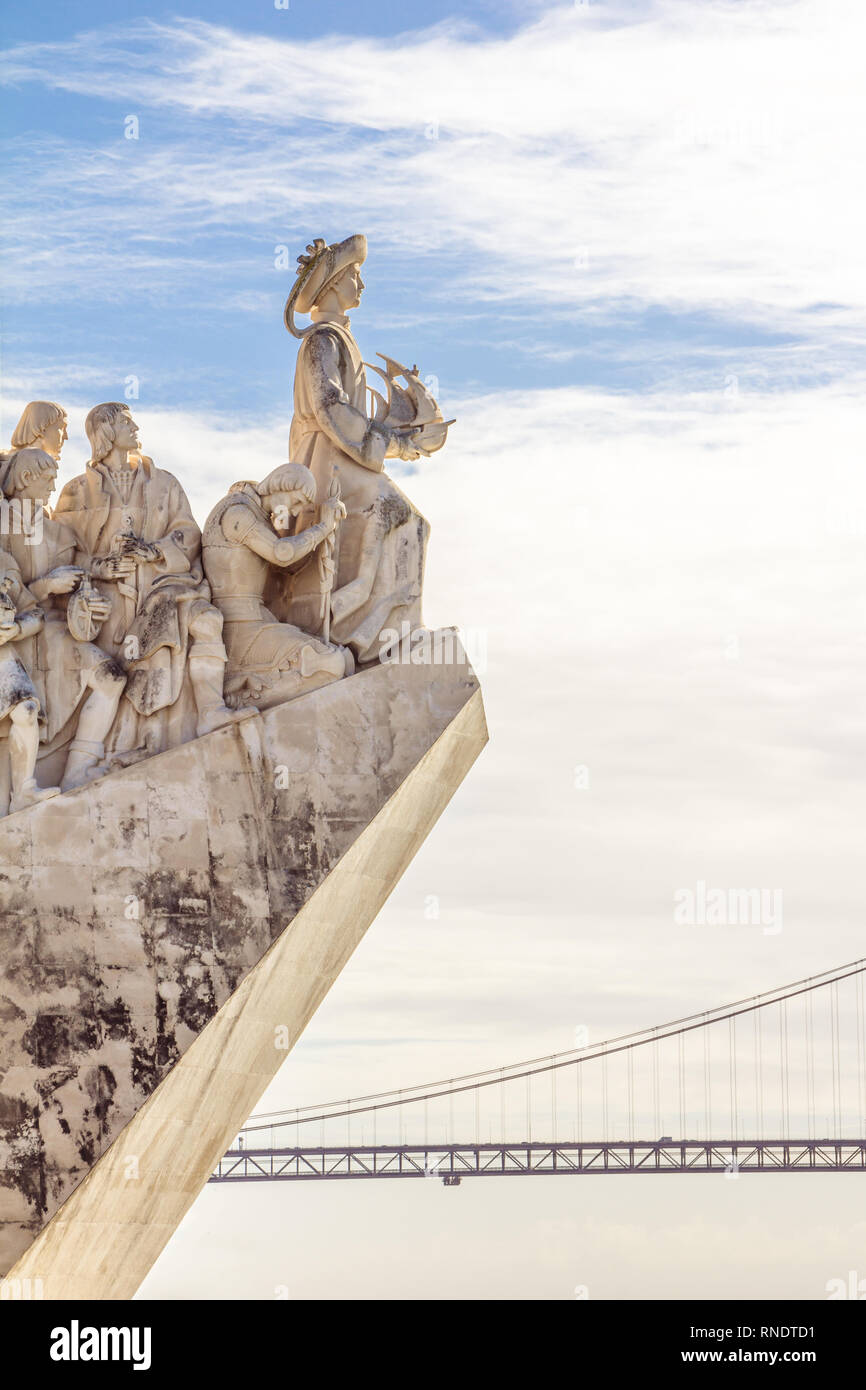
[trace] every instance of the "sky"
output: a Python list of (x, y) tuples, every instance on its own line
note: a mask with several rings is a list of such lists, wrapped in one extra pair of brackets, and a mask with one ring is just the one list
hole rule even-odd
[[(3, 440), (28, 398), (59, 399), (70, 413), (61, 484), (89, 457), (82, 420), (96, 401), (129, 398), (148, 453), (183, 481), (199, 520), (236, 477), (263, 476), (286, 455), (295, 349), (281, 322), (296, 256), (312, 238), (368, 234), (367, 289), (352, 322), (366, 359), (380, 351), (420, 366), (456, 423), (443, 452), (398, 474), (433, 526), (425, 593), (427, 622), (458, 625), (475, 640), (492, 740), (262, 1101), (267, 1110), (466, 1072), (571, 1048), (579, 1025), (595, 1040), (777, 986), (862, 955), (864, 572), (864, 102), (861, 66), (866, 20), (854, 0), (638, 0), (575, 4), (240, 3), (108, 5), (81, 1), (43, 11), (7, 3), (3, 35)], [(206, 1188), (141, 1290), (152, 1298), (575, 1298), (708, 1297), (819, 1298), (852, 1268), (866, 1278), (866, 1213), (845, 1176), (650, 1181), (365, 1184)], [(674, 920), (674, 894), (699, 882), (782, 890), (784, 928), (684, 926)]]

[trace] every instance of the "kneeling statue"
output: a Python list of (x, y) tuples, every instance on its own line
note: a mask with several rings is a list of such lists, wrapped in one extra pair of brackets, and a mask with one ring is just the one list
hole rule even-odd
[(354, 661), (350, 650), (278, 619), (264, 602), (275, 587), (273, 570), (277, 570), (283, 586), (313, 561), (320, 566), (325, 630), (329, 613), (333, 539), (346, 510), (339, 498), (331, 495), (320, 504), (320, 521), (295, 534), (288, 534), (301, 513), (316, 503), (316, 483), (310, 471), (301, 464), (289, 463), (277, 468), (260, 483), (237, 482), (211, 512), (202, 532), (203, 563), (214, 601), (224, 617), (223, 633), (228, 659), (225, 687), (226, 703), (238, 707), (251, 702), (261, 710), (315, 689), (354, 671)]

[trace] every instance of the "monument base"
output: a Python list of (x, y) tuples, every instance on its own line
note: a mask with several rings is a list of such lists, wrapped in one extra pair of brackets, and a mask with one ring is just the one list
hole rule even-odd
[(44, 1298), (130, 1299), (259, 1099), (488, 739), (480, 689), (458, 646), (454, 665), (381, 665), (0, 822), (0, 854), (16, 846), (19, 868), (3, 891), (0, 1034), (4, 1054), (15, 1058), (0, 1085), (0, 1184), (0, 1265), (12, 1280), (40, 1280)]

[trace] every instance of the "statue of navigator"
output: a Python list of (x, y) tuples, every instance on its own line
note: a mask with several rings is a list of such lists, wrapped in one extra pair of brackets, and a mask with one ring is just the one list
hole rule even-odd
[(228, 664), (225, 693), (230, 701), (252, 701), (260, 709), (310, 691), (354, 671), (352, 652), (321, 637), (315, 637), (293, 625), (279, 622), (265, 602), (269, 590), (277, 592), (276, 579), (291, 586), (294, 577), (310, 569), (319, 583), (323, 623), (326, 627), (332, 566), (329, 562), (338, 526), (346, 511), (337, 496), (324, 499), (320, 522), (294, 535), (287, 534), (301, 512), (315, 502), (316, 486), (310, 471), (302, 465), (291, 463), (280, 466), (260, 483), (237, 482), (212, 510), (204, 526), (202, 538), (203, 562), (214, 600), (223, 615)]
[(121, 659), (130, 674), (109, 742), (109, 752), (154, 753), (243, 717), (225, 706), (223, 695), (226, 654), (222, 639), (222, 616), (210, 601), (210, 590), (202, 569), (199, 530), (180, 482), (141, 453), (138, 429), (126, 404), (114, 402), (94, 406), (84, 423), (93, 454), (85, 472), (64, 486), (54, 516), (71, 527), (79, 543), (77, 561), (105, 586), (112, 608), (100, 638), (108, 653)]
[[(346, 312), (359, 304), (364, 285), (359, 269), (367, 254), (366, 237), (357, 234), (331, 246), (318, 239), (299, 258), (298, 277), (286, 304), (285, 319), (288, 330), (301, 340), (296, 367), (289, 457), (309, 467), (316, 481), (318, 506), (324, 503), (336, 478), (347, 512), (337, 543), (335, 588), (331, 601), (333, 639), (351, 647), (359, 662), (374, 660), (380, 655), (380, 633), (408, 621), (413, 629), (421, 625), (421, 597), (428, 523), (383, 469), (388, 456), (412, 461), (443, 446), (448, 426), (416, 372), (385, 358), (388, 401), (373, 391), (378, 406), (373, 413), (368, 409), (365, 367)], [(314, 623), (318, 594), (312, 579), (307, 594), (300, 579), (293, 592), (289, 619), (306, 628)], [(312, 324), (301, 330), (294, 323), (294, 312), (311, 314)], [(405, 377), (406, 387), (398, 386), (397, 376)], [(308, 515), (298, 525), (308, 525)]]

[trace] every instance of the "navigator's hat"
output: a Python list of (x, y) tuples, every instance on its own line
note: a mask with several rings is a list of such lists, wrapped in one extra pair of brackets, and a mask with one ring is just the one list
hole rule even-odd
[(367, 240), (363, 234), (357, 234), (329, 246), (321, 238), (306, 247), (307, 254), (301, 254), (298, 258), (299, 267), (296, 281), (286, 305), (285, 315), (286, 325), (297, 337), (301, 335), (293, 326), (291, 310), (308, 314), (331, 281), (350, 265), (363, 263), (367, 255)]

